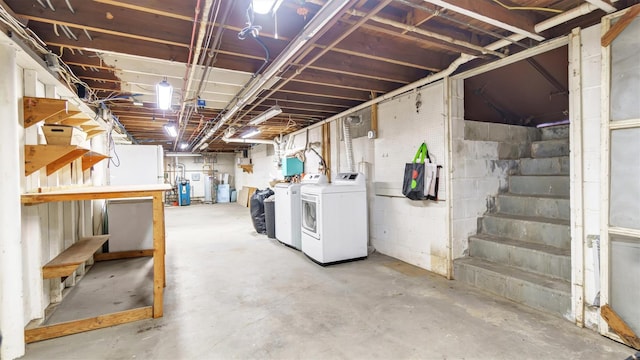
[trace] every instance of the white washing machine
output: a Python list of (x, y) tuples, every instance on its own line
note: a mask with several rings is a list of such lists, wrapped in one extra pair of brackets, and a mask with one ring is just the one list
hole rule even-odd
[(305, 185), (301, 186), (302, 227), (301, 236), (302, 250), (306, 255), (319, 264), (324, 265), (352, 260), (367, 258), (368, 227), (366, 183), (363, 173), (339, 173), (331, 184), (319, 185)]
[(276, 204), (275, 202), (276, 235), (276, 239), (288, 246), (301, 250), (301, 203), (300, 192), (302, 184), (326, 184), (327, 180), (326, 176), (321, 174), (309, 174), (304, 177), (301, 183), (280, 183), (275, 186)]

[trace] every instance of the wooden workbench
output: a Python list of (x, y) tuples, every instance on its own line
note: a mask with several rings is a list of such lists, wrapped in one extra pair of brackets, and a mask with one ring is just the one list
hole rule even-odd
[(21, 194), (21, 204), (30, 205), (62, 201), (134, 198), (148, 197), (153, 199), (152, 203), (153, 213), (153, 249), (104, 254), (100, 260), (109, 260), (127, 258), (139, 256), (153, 256), (153, 305), (89, 318), (33, 328), (25, 330), (25, 341), (28, 343), (68, 335), (148, 318), (157, 318), (163, 316), (163, 292), (165, 284), (165, 234), (164, 215), (163, 192), (172, 189), (169, 184), (154, 184), (153, 185), (125, 186), (80, 187), (41, 193)]

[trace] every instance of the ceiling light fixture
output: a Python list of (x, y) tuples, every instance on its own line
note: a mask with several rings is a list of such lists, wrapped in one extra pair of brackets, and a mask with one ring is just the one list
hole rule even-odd
[(171, 84), (167, 82), (166, 78), (160, 82), (156, 85), (157, 105), (159, 109), (164, 110), (168, 110), (171, 106), (172, 100), (172, 96), (173, 88)]
[(257, 125), (264, 122), (269, 119), (273, 118), (277, 115), (282, 113), (282, 109), (277, 105), (275, 105), (264, 112), (257, 116), (249, 122), (249, 125)]
[(165, 132), (170, 136), (175, 138), (176, 136), (177, 138), (177, 130), (175, 124), (171, 123), (168, 123), (163, 126)]
[(180, 144), (180, 149), (183, 150), (187, 149), (188, 148), (188, 144), (184, 142)]
[(240, 137), (244, 139), (252, 137), (260, 133), (261, 132), (260, 129), (256, 128), (252, 128), (254, 129), (251, 129), (247, 132)]
[(283, 0), (253, 0), (253, 12), (260, 14), (264, 14), (275, 13), (281, 4)]

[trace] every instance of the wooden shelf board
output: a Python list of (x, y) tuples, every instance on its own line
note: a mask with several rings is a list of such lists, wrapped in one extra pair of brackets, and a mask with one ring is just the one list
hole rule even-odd
[(85, 153), (82, 158), (82, 170), (85, 171), (104, 159), (109, 158), (109, 156), (98, 153), (96, 152), (90, 151), (86, 153)]
[(43, 120), (45, 120), (53, 116), (60, 114), (66, 114), (68, 109), (66, 100), (31, 97), (24, 96), (23, 101), (24, 127), (27, 128)]
[(102, 130), (102, 129), (100, 125), (90, 124), (83, 124), (85, 125), (80, 125), (83, 131), (87, 132), (97, 130)]
[(73, 145), (25, 145), (25, 176), (30, 175), (36, 171), (61, 158), (78, 148), (77, 146)]
[(87, 238), (83, 238), (76, 243), (65, 250), (45, 265), (42, 267), (43, 278), (47, 279), (70, 276), (76, 269), (79, 265), (90, 259), (93, 255), (108, 239), (110, 235), (100, 235)]
[(60, 123), (65, 125), (76, 126), (81, 126), (90, 122), (90, 120), (85, 118), (76, 117), (72, 117), (61, 121)]
[(58, 124), (67, 119), (73, 116), (82, 113), (79, 111), (68, 110), (64, 112), (59, 112), (49, 117), (44, 120), (46, 124)]
[(87, 139), (90, 139), (102, 133), (106, 132), (105, 130), (101, 129), (99, 130), (92, 130), (87, 132)]
[(50, 175), (73, 161), (77, 159), (90, 150), (73, 145), (74, 149), (57, 159), (47, 165), (46, 170), (47, 175)]
[(253, 164), (250, 164), (246, 165), (239, 165), (240, 168), (242, 168), (243, 172), (252, 173), (253, 173)]
[(162, 192), (172, 190), (171, 184), (150, 184), (148, 185), (116, 186), (101, 186), (79, 187), (64, 189), (42, 193), (26, 193), (21, 195), (21, 204), (39, 204), (48, 202), (82, 200), (106, 199), (125, 198), (162, 196)]

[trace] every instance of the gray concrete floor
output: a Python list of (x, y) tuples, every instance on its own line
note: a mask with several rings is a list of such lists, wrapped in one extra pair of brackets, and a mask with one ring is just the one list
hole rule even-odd
[[(313, 263), (302, 254), (253, 231), (248, 209), (235, 204), (215, 204), (166, 209), (167, 237), (167, 269), (168, 275), (163, 318), (136, 322), (27, 345), (26, 359), (222, 359), (235, 358), (318, 359), (625, 359), (633, 350), (566, 321), (492, 296), (455, 281), (450, 281), (375, 252), (366, 260), (323, 268)], [(135, 279), (146, 276), (148, 269), (143, 267), (143, 275), (133, 275)], [(82, 282), (95, 281), (90, 272)]]

